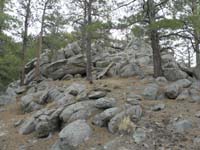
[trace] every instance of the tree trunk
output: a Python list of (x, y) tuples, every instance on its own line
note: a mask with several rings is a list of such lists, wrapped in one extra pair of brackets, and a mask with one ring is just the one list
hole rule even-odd
[[(157, 29), (151, 29), (151, 26), (149, 32), (150, 35), (151, 45), (153, 52), (153, 57), (154, 73), (154, 77), (156, 78), (160, 76), (163, 76), (163, 74), (161, 60), (160, 48), (159, 39), (159, 35)], [(147, 3), (147, 8), (148, 20), (150, 27), (151, 25), (156, 22), (156, 10), (154, 0), (148, 0)]]
[(191, 68), (191, 54), (190, 49), (186, 50), (188, 51), (188, 68)]
[(195, 75), (197, 79), (200, 79), (200, 54), (199, 43), (197, 39), (195, 41), (195, 45), (196, 59), (196, 64), (195, 71)]
[(163, 74), (161, 62), (160, 48), (159, 43), (158, 34), (156, 30), (152, 30), (150, 34), (151, 44), (151, 46), (153, 50), (153, 56), (154, 72), (154, 77), (156, 78), (160, 76), (163, 76)]
[[(3, 14), (4, 13), (5, 1), (6, 0), (1, 0), (0, 5), (0, 14)], [(2, 25), (0, 25), (0, 34), (4, 33), (3, 32), (3, 27), (1, 26), (4, 24), (4, 20), (0, 20), (3, 21), (1, 23)]]
[(86, 31), (87, 29), (86, 38), (86, 53), (87, 63), (86, 67), (87, 65), (86, 72), (87, 76), (87, 80), (91, 83), (93, 82), (92, 75), (92, 61), (91, 48), (92, 50), (91, 45), (91, 32), (89, 28), (92, 22), (92, 15), (91, 13), (92, 9), (91, 11), (92, 7), (92, 0), (89, 0), (87, 8), (87, 27)]
[[(200, 41), (200, 34), (198, 30), (198, 28), (197, 30), (194, 26), (194, 43), (195, 47), (194, 49), (196, 53), (196, 64), (195, 71), (195, 75), (197, 79), (200, 79), (200, 47), (199, 49)], [(193, 0), (192, 3), (192, 12), (194, 16), (199, 15), (198, 12), (198, 5), (199, 5), (197, 0)]]
[(35, 70), (36, 69), (35, 74), (36, 78), (35, 76), (37, 82), (38, 81), (40, 80), (40, 55), (42, 47), (42, 37), (41, 32), (38, 38), (38, 47), (36, 53), (37, 61), (36, 66)]
[(36, 74), (36, 81), (39, 81), (41, 77), (40, 68), (40, 56), (42, 48), (43, 38), (44, 24), (46, 12), (47, 7), (49, 0), (47, 0), (44, 5), (42, 17), (41, 23), (41, 27), (38, 41), (37, 57), (36, 71), (35, 76)]
[(20, 85), (24, 85), (25, 75), (25, 64), (26, 52), (27, 48), (28, 36), (28, 25), (30, 14), (30, 8), (31, 0), (29, 0), (27, 5), (26, 8), (26, 12), (24, 26), (23, 42), (22, 49), (22, 61), (21, 74)]
[(82, 54), (85, 54), (86, 46), (86, 32), (87, 18), (87, 5), (86, 0), (84, 2), (84, 9), (83, 13), (84, 11), (83, 16), (84, 20), (82, 21), (84, 21), (82, 26), (81, 29), (81, 46)]

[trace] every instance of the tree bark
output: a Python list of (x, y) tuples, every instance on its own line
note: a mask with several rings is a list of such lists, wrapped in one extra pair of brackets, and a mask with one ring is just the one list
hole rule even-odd
[(88, 15), (88, 21), (87, 26), (88, 24), (87, 31), (87, 37), (86, 35), (87, 39), (87, 46), (86, 51), (87, 63), (87, 67), (86, 71), (87, 75), (87, 80), (91, 83), (93, 82), (92, 75), (92, 61), (91, 48), (92, 50), (91, 45), (91, 33), (90, 29), (89, 29), (92, 22), (92, 15), (91, 13), (92, 9), (91, 11), (92, 7), (92, 0), (89, 0), (88, 5), (88, 11), (87, 9)]
[[(197, 28), (196, 30), (194, 26), (194, 45), (195, 45), (194, 49), (196, 53), (196, 64), (195, 71), (195, 75), (197, 79), (200, 79), (200, 46), (199, 48), (200, 42), (200, 34)], [(193, 0), (192, 3), (192, 12), (194, 16), (200, 15), (198, 13), (198, 5), (199, 5), (197, 1), (198, 0)]]
[(28, 26), (30, 14), (30, 8), (31, 0), (28, 0), (28, 2), (26, 8), (26, 12), (24, 26), (23, 40), (22, 51), (22, 61), (21, 74), (20, 81), (20, 85), (24, 85), (25, 75), (25, 61), (27, 48), (28, 38)]
[(47, 6), (49, 2), (49, 0), (47, 0), (44, 5), (43, 11), (42, 15), (41, 26), (40, 32), (38, 40), (38, 48), (36, 54), (37, 52), (37, 58), (36, 71), (35, 76), (36, 74), (36, 81), (39, 81), (41, 77), (40, 68), (40, 56), (42, 48), (43, 38), (44, 24), (46, 12)]
[[(0, 7), (0, 14), (2, 15), (4, 13), (5, 1), (6, 0), (1, 0)], [(0, 34), (4, 33), (3, 32), (3, 28), (1, 24), (0, 26)], [(4, 20), (3, 19), (1, 23), (4, 24)]]
[(156, 78), (160, 76), (164, 76), (163, 75), (161, 60), (160, 47), (159, 40), (159, 34), (157, 30), (157, 29), (151, 27), (151, 25), (155, 23), (156, 21), (156, 11), (154, 0), (148, 0), (147, 3), (147, 8), (148, 20), (150, 28), (149, 31), (151, 43), (151, 45), (153, 52), (153, 57), (154, 73), (154, 77)]
[(200, 79), (200, 53), (199, 44), (199, 40), (197, 39), (195, 39), (195, 45), (196, 59), (196, 64), (195, 71), (195, 75), (197, 79)]
[(151, 42), (151, 46), (153, 50), (153, 56), (154, 72), (154, 77), (156, 78), (160, 76), (163, 76), (163, 74), (161, 60), (160, 50), (159, 39), (158, 34), (156, 30), (152, 30), (150, 34)]

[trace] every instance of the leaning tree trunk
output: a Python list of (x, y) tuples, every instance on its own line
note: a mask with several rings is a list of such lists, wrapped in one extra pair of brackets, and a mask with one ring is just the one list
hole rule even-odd
[(40, 68), (40, 56), (42, 48), (43, 38), (44, 24), (46, 12), (47, 6), (49, 2), (49, 0), (47, 0), (45, 3), (43, 10), (41, 23), (41, 27), (39, 36), (38, 41), (38, 48), (36, 54), (37, 52), (37, 58), (36, 71), (35, 76), (36, 74), (36, 81), (39, 81), (41, 77)]
[(30, 8), (31, 0), (29, 0), (26, 8), (26, 12), (24, 26), (23, 42), (22, 49), (22, 57), (21, 55), (22, 59), (22, 63), (21, 72), (20, 81), (20, 85), (24, 85), (25, 75), (25, 62), (26, 54), (28, 39), (28, 23), (30, 15)]
[(154, 73), (154, 77), (156, 78), (160, 76), (163, 76), (162, 66), (161, 61), (161, 57), (160, 50), (159, 39), (158, 34), (156, 30), (151, 30), (150, 32), (151, 46), (153, 50), (153, 57)]

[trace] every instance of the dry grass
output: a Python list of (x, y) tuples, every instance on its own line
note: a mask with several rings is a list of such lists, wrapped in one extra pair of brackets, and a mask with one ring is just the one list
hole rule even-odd
[(129, 116), (128, 116), (124, 118), (123, 119), (120, 123), (118, 128), (120, 133), (124, 133), (128, 134), (133, 132), (134, 130), (135, 132), (136, 126), (131, 120)]
[[(6, 145), (6, 149), (1, 150), (18, 150), (19, 146), (24, 144), (29, 145), (28, 150), (49, 150), (49, 146), (55, 143), (55, 142), (58, 137), (58, 133), (53, 134), (51, 138), (47, 139), (37, 140), (36, 144), (31, 144), (27, 141), (35, 139), (33, 135), (22, 136), (18, 134), (18, 128), (14, 128), (13, 124), (17, 121), (31, 116), (31, 114), (24, 114), (20, 111), (19, 102), (15, 104), (10, 105), (5, 107), (6, 111), (0, 113), (0, 118), (6, 125), (4, 130), (9, 132), (8, 133), (4, 140), (4, 145)], [(172, 100), (167, 99), (162, 101), (166, 106), (165, 110), (158, 112), (153, 112), (149, 110), (151, 106), (158, 103), (158, 101), (154, 101), (142, 100), (141, 104), (145, 111), (143, 118), (146, 121), (150, 120), (165, 125), (169, 122), (170, 119), (181, 116), (186, 119), (191, 118), (194, 122), (194, 126), (200, 122), (195, 116), (195, 112), (200, 111), (199, 105), (195, 104), (192, 104), (187, 101), (179, 102)], [(136, 94), (141, 94), (142, 90), (136, 90), (135, 91), (135, 87), (139, 87), (144, 86), (150, 82), (146, 81), (142, 81), (137, 78), (134, 77), (130, 78), (110, 78), (94, 81), (94, 84), (90, 84), (86, 81), (82, 79), (75, 79), (67, 81), (57, 81), (55, 82), (51, 81), (52, 86), (61, 86), (65, 85), (67, 86), (75, 82), (82, 83), (86, 85), (89, 91), (97, 87), (102, 87), (110, 89), (111, 91), (107, 96), (116, 98), (118, 102), (118, 106), (124, 105), (125, 101), (125, 95), (127, 92), (129, 87), (133, 88), (134, 90), (129, 90), (129, 92), (133, 92)], [(90, 140), (85, 143), (81, 146), (81, 150), (86, 150), (85, 146), (86, 147), (90, 147), (98, 145), (102, 145), (114, 138), (117, 136), (109, 133), (106, 128), (101, 128), (94, 126), (90, 124), (94, 131), (92, 136)], [(135, 129), (136, 125), (131, 121), (129, 117), (125, 117), (121, 122), (119, 126), (119, 131), (129, 133)], [(187, 135), (189, 139), (193, 138), (192, 137), (200, 135), (200, 131), (195, 129), (193, 130)], [(56, 105), (53, 103), (46, 105), (47, 108), (52, 108)], [(192, 144), (192, 140), (189, 140), (187, 144)], [(0, 139), (0, 145), (2, 144)]]

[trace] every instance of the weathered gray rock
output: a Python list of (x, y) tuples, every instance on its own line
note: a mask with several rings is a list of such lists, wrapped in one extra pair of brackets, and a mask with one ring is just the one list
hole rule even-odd
[(62, 143), (59, 139), (51, 148), (51, 150), (76, 150), (77, 148), (73, 146), (71, 146), (67, 144)]
[(19, 120), (14, 123), (14, 127), (17, 127), (21, 125), (24, 121), (23, 119), (21, 120)]
[(156, 84), (151, 84), (147, 86), (144, 90), (143, 95), (145, 99), (152, 100), (156, 100), (157, 98), (157, 97), (159, 90), (159, 86)]
[(199, 104), (200, 100), (200, 95), (198, 90), (194, 89), (190, 89), (189, 92), (191, 96), (191, 98), (190, 102), (198, 102)]
[(61, 60), (59, 60), (50, 64), (47, 65), (49, 66), (47, 66), (42, 70), (42, 74), (46, 77), (48, 78), (52, 78), (54, 80), (60, 79), (64, 77), (66, 75), (63, 67), (66, 66), (68, 61), (65, 59)]
[(127, 101), (128, 104), (135, 105), (140, 105), (141, 101), (134, 99), (132, 99), (128, 98)]
[(49, 116), (45, 114), (40, 115), (37, 119), (36, 117), (37, 124), (39, 122), (48, 122), (49, 118)]
[(84, 101), (89, 100), (87, 92), (83, 92), (81, 93), (76, 97), (76, 101)]
[(65, 53), (63, 49), (59, 49), (61, 50), (56, 51), (56, 53), (54, 53), (51, 59), (51, 61), (55, 61), (65, 59)]
[(164, 76), (168, 79), (166, 80), (172, 81), (176, 81), (180, 79), (184, 79), (188, 77), (188, 75), (184, 72), (181, 70), (177, 68), (165, 68), (164, 71)]
[(82, 78), (82, 75), (80, 74), (76, 74), (75, 73), (74, 78), (79, 79), (77, 78)]
[(164, 54), (161, 56), (162, 60), (162, 64), (167, 64), (171, 62), (175, 62), (175, 59), (173, 55), (169, 54)]
[(42, 105), (40, 105), (34, 102), (32, 102), (27, 106), (28, 107), (24, 109), (24, 112), (30, 112), (42, 109)]
[(83, 55), (77, 55), (68, 59), (59, 60), (57, 61), (47, 65), (42, 71), (42, 73), (45, 77), (55, 79), (53, 80), (62, 79), (65, 75), (69, 74), (73, 75), (78, 74), (84, 74), (85, 72), (85, 61)]
[(193, 139), (193, 143), (197, 145), (199, 145), (200, 143), (200, 137), (198, 137), (200, 136), (196, 137)]
[(59, 134), (59, 146), (61, 147), (65, 147), (66, 150), (69, 146), (72, 147), (76, 147), (83, 143), (84, 142), (89, 139), (92, 134), (92, 130), (88, 124), (87, 124), (85, 120), (78, 120), (74, 122), (73, 122), (68, 125), (63, 129), (62, 130)]
[(49, 111), (45, 108), (40, 110), (39, 110), (35, 112), (32, 116), (35, 118), (38, 118), (43, 115), (46, 115), (46, 112)]
[(191, 121), (187, 120), (180, 120), (182, 121), (175, 122), (173, 125), (174, 131), (178, 133), (183, 133), (189, 130), (190, 128), (191, 130), (193, 126)]
[(128, 98), (137, 100), (141, 101), (143, 99), (142, 96), (134, 93), (130, 93), (128, 94), (127, 95), (127, 99), (130, 99)]
[(14, 97), (18, 94), (16, 94), (17, 87), (15, 87), (9, 86), (6, 90), (6, 95), (11, 96), (9, 97)]
[(99, 111), (95, 108), (91, 108), (91, 109), (80, 110), (71, 115), (71, 116), (68, 121), (68, 123), (78, 120), (86, 120), (94, 114), (92, 113)]
[(37, 90), (35, 86), (33, 86), (29, 88), (26, 93), (27, 95), (30, 94), (37, 92)]
[(165, 109), (165, 104), (161, 103), (162, 104), (158, 104), (151, 107), (151, 110), (154, 111), (160, 111), (164, 109)]
[(35, 58), (33, 59), (25, 65), (25, 73), (27, 73), (34, 69), (35, 65), (35, 62), (38, 60)]
[(101, 98), (95, 101), (95, 106), (96, 108), (105, 109), (111, 108), (116, 106), (117, 102), (116, 99), (112, 98), (104, 97), (106, 98)]
[[(42, 53), (40, 57), (40, 66), (42, 66), (42, 65), (50, 63), (49, 54), (48, 55), (48, 50), (44, 50), (46, 51)], [(31, 71), (34, 70), (35, 65), (37, 60), (37, 58), (35, 58), (33, 59), (25, 65), (25, 72), (26, 74)]]
[(31, 70), (27, 75), (26, 73), (24, 82), (27, 86), (30, 82), (31, 84), (31, 81), (33, 81), (36, 75), (35, 74), (35, 69)]
[(100, 60), (102, 61), (97, 61), (96, 63), (96, 67), (105, 68), (110, 64), (110, 62), (105, 60)]
[(128, 104), (135, 105), (139, 105), (141, 100), (143, 99), (142, 96), (132, 93), (129, 93), (127, 96), (127, 100), (126, 100)]
[(81, 53), (81, 49), (78, 43), (79, 42), (74, 42), (69, 44), (64, 48), (65, 58), (69, 58), (78, 54)]
[(165, 93), (166, 96), (170, 99), (176, 99), (180, 92), (181, 88), (181, 87), (176, 84), (172, 84), (168, 86), (167, 87)]
[(156, 83), (160, 85), (166, 85), (168, 82), (166, 78), (164, 77), (160, 77), (156, 78)]
[(29, 134), (33, 132), (34, 130), (35, 132), (35, 128), (36, 126), (34, 118), (31, 118), (27, 120), (22, 124), (20, 130), (19, 128), (19, 133), (22, 134)]
[(26, 95), (22, 97), (20, 102), (21, 102), (20, 104), (23, 111), (26, 112), (30, 112), (41, 109), (42, 107), (42, 106), (38, 104), (40, 95), (43, 93), (41, 92), (36, 92), (38, 93), (30, 94)]
[(0, 98), (0, 106), (1, 106), (11, 103), (16, 102), (16, 99), (17, 98), (6, 95), (1, 95)]
[(129, 64), (125, 66), (120, 69), (120, 76), (123, 77), (129, 77), (133, 76), (138, 75), (142, 77), (144, 76), (144, 74), (138, 65), (133, 63), (134, 64)]
[(115, 115), (110, 121), (108, 125), (108, 128), (111, 133), (115, 133), (118, 132), (119, 128), (119, 126), (122, 120), (127, 117), (131, 117), (129, 118), (133, 121), (136, 121), (140, 119), (142, 115), (142, 108), (138, 105), (134, 105), (136, 106), (131, 106), (131, 107)]
[(65, 91), (65, 93), (68, 93), (74, 96), (76, 96), (85, 91), (86, 90), (86, 86), (84, 84), (74, 83), (68, 87)]
[(195, 116), (195, 117), (200, 118), (200, 111), (196, 113)]
[(191, 89), (200, 90), (200, 81), (199, 80), (194, 82), (193, 82), (191, 86)]
[(39, 98), (39, 99), (38, 103), (42, 105), (46, 104), (47, 102), (48, 104), (49, 92), (48, 90), (44, 91), (43, 93)]
[(144, 56), (136, 59), (136, 63), (140, 65), (140, 66), (145, 65), (149, 65), (151, 62), (151, 58), (148, 56)]
[(133, 138), (136, 143), (139, 144), (145, 140), (146, 136), (146, 131), (145, 130), (141, 128), (137, 128), (133, 135)]
[(51, 86), (52, 88), (52, 85), (49, 85), (49, 81), (52, 81), (52, 79), (48, 79), (44, 80), (38, 84), (32, 86), (36, 86), (34, 87), (38, 90), (36, 91), (46, 91), (50, 89)]
[[(186, 79), (183, 79), (179, 80), (173, 83), (168, 86), (167, 87), (165, 93), (166, 96), (171, 99), (176, 99), (180, 93), (183, 88), (187, 88), (187, 87), (191, 86), (192, 82)], [(184, 97), (188, 95), (187, 94), (186, 92), (181, 94), (183, 94), (184, 95), (180, 95)]]
[(58, 101), (65, 96), (64, 93), (63, 93), (57, 88), (52, 88), (51, 91), (50, 89), (48, 93), (49, 97), (48, 102), (54, 101)]
[(184, 90), (180, 93), (180, 95), (175, 99), (179, 101), (189, 100), (190, 98), (189, 92), (188, 89), (186, 89)]
[(60, 118), (63, 122), (67, 123), (71, 116), (75, 113), (81, 110), (86, 110), (93, 109), (95, 105), (95, 102), (93, 101), (82, 101), (84, 102), (79, 102), (66, 107), (62, 112), (60, 115)]
[(73, 75), (69, 74), (65, 75), (62, 79), (63, 80), (69, 80), (73, 79)]
[(166, 99), (166, 97), (164, 93), (161, 93), (157, 98), (157, 100), (162, 100)]
[(60, 107), (54, 111), (49, 117), (49, 127), (51, 130), (52, 131), (56, 131), (60, 129), (60, 125), (61, 121), (59, 117), (64, 108), (62, 107)]
[(60, 106), (66, 105), (64, 106), (69, 105), (75, 103), (76, 101), (75, 97), (73, 95), (66, 93), (65, 93), (64, 97), (63, 97), (57, 101), (57, 104)]
[(177, 81), (173, 84), (177, 84), (179, 87), (183, 88), (187, 88), (192, 85), (192, 82), (190, 80), (186, 79), (182, 79)]
[[(131, 76), (138, 75), (143, 78), (146, 75), (152, 75), (152, 50), (148, 45), (147, 47), (139, 46), (141, 42), (138, 41), (133, 44), (122, 47), (120, 49), (113, 47), (104, 47), (100, 44), (94, 44), (93, 49), (93, 63), (97, 70), (97, 74), (105, 69), (107, 71), (102, 75), (113, 76), (129, 77)], [(41, 69), (42, 75), (46, 78), (52, 78), (53, 80), (64, 79), (69, 79), (73, 76), (79, 75), (80, 76), (85, 76), (85, 71), (86, 64), (85, 57), (77, 41), (73, 43), (69, 44), (63, 49), (57, 51), (51, 58), (51, 61), (49, 56), (50, 52), (46, 52), (42, 57), (41, 61)], [(178, 79), (184, 79), (189, 76), (183, 71), (182, 71), (180, 66), (176, 62), (174, 57), (170, 54), (164, 54), (162, 57), (162, 61), (164, 73), (167, 78), (174, 81)], [(27, 64), (26, 74), (27, 74), (26, 78), (29, 84), (34, 78), (35, 74), (34, 70), (36, 59)], [(107, 68), (111, 63), (113, 64), (111, 67)], [(142, 45), (145, 45), (144, 41)]]
[(92, 92), (88, 95), (89, 99), (98, 99), (106, 96), (107, 93), (104, 91), (94, 91)]
[[(33, 101), (33, 97), (31, 93), (30, 95), (26, 95), (21, 98), (21, 107), (24, 111), (30, 111), (28, 110), (27, 109), (28, 105)], [(25, 109), (26, 110), (24, 110), (24, 109)]]
[(27, 87), (25, 86), (20, 86), (22, 87), (18, 87), (15, 92), (16, 94), (20, 94), (24, 93), (27, 89)]
[(108, 125), (108, 123), (112, 117), (113, 117), (121, 111), (121, 109), (117, 107), (112, 108), (108, 109), (107, 109), (103, 112), (99, 114), (95, 115), (92, 121), (93, 124), (98, 126), (103, 127)]
[(44, 138), (48, 136), (49, 136), (50, 132), (49, 123), (45, 121), (40, 121), (42, 122), (37, 123), (35, 130), (36, 134), (35, 135), (39, 138)]

